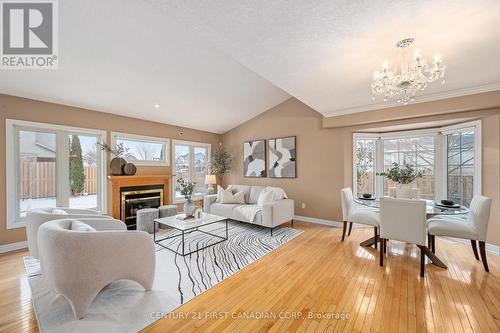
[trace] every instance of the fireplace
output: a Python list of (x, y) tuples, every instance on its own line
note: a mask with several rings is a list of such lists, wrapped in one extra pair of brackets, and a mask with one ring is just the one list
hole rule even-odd
[(120, 218), (127, 226), (128, 230), (136, 230), (136, 216), (137, 210), (145, 208), (156, 208), (162, 205), (163, 201), (163, 185), (151, 185), (147, 186), (142, 186), (122, 187), (120, 190)]
[(127, 225), (128, 229), (136, 230), (136, 213), (138, 209), (169, 204), (171, 200), (171, 193), (170, 189), (171, 183), (171, 175), (145, 175), (123, 176), (107, 176), (112, 186), (112, 214), (115, 219), (121, 220)]

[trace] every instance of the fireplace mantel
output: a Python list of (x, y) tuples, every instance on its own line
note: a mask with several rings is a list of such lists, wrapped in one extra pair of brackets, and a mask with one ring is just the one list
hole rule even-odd
[(123, 176), (108, 176), (108, 180), (112, 182), (112, 191), (113, 213), (113, 217), (120, 220), (120, 192), (121, 188), (126, 187), (138, 186), (153, 185), (159, 185), (163, 184), (164, 189), (163, 198), (163, 204), (169, 204), (171, 199), (170, 186), (171, 174), (166, 175), (145, 175)]

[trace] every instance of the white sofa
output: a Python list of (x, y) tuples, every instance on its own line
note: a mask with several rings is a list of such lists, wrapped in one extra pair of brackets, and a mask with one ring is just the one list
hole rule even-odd
[[(217, 202), (217, 194), (209, 195), (204, 197), (204, 208), (205, 212), (226, 217), (233, 220), (259, 225), (270, 228), (274, 228), (284, 223), (290, 222), (293, 223), (294, 213), (294, 201), (286, 198), (263, 204), (261, 211), (257, 212), (253, 221), (247, 220), (249, 219), (236, 209), (243, 204), (225, 204)], [(245, 195), (245, 205), (256, 205), (260, 194), (267, 187), (263, 186), (235, 185), (229, 185), (228, 189), (235, 193), (243, 191)]]
[[(47, 222), (41, 225), (38, 231), (38, 243), (42, 273), (47, 286), (68, 300), (77, 319), (83, 318), (89, 306), (100, 291), (107, 285), (115, 281), (123, 279), (136, 281), (147, 291), (151, 290), (154, 278), (155, 266), (155, 250), (152, 237), (147, 232), (137, 231), (127, 231), (126, 225), (118, 220), (102, 218), (81, 218), (77, 219), (62, 219)], [(77, 228), (79, 223), (80, 230), (72, 230)], [(82, 226), (88, 230), (81, 230)]]
[(48, 207), (46, 208), (36, 208), (29, 210), (25, 219), (27, 239), (29, 251), (32, 257), (37, 259), (39, 258), (37, 242), (37, 233), (39, 228), (42, 224), (53, 220), (73, 218), (77, 219), (80, 218), (112, 218), (108, 216), (99, 214), (97, 211), (90, 209), (81, 209), (62, 207), (52, 208)]

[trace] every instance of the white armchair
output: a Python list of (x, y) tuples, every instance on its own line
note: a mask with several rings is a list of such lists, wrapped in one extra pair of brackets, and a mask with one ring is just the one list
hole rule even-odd
[(26, 230), (28, 246), (30, 254), (33, 258), (39, 259), (37, 240), (37, 233), (40, 226), (44, 223), (52, 220), (74, 218), (111, 218), (108, 216), (99, 214), (97, 211), (90, 209), (63, 208), (59, 207), (57, 208), (37, 208), (28, 211), (25, 221), (26, 221)]
[(353, 223), (368, 225), (374, 227), (374, 239), (373, 239), (375, 248), (377, 248), (378, 238), (378, 228), (380, 221), (380, 216), (378, 212), (372, 210), (366, 209), (357, 209), (355, 205), (353, 193), (351, 188), (345, 188), (341, 190), (341, 200), (343, 220), (343, 226), (342, 241), (344, 241), (346, 230), (349, 222), (349, 228), (348, 237), (351, 233)]
[(395, 240), (415, 244), (419, 247), (421, 259), (420, 276), (424, 278), (425, 266), (425, 256), (428, 256), (438, 267), (447, 268), (429, 249), (426, 245), (426, 200), (400, 199), (385, 197), (381, 199), (380, 216), (380, 237), (381, 241), (380, 252), (380, 266), (383, 266), (384, 253), (386, 252), (387, 240)]
[(479, 241), (479, 247), (483, 266), (486, 272), (489, 272), (486, 255), (485, 244), (487, 235), (487, 231), (490, 217), (490, 212), (492, 199), (482, 196), (474, 196), (470, 206), (470, 212), (466, 218), (461, 218), (450, 216), (441, 216), (429, 219), (427, 226), (428, 230), (430, 247), (432, 252), (435, 253), (435, 236), (445, 236), (465, 239), (469, 239), (476, 259), (479, 260), (477, 249), (476, 240)]
[[(135, 281), (142, 285), (146, 291), (151, 290), (154, 278), (155, 266), (155, 259), (154, 244), (150, 235), (141, 231), (127, 231), (126, 225), (120, 221), (112, 219), (81, 218), (77, 220), (73, 219), (65, 219), (50, 221), (41, 225), (38, 231), (38, 242), (42, 272), (46, 283), (51, 289), (65, 297), (70, 303), (76, 319), (83, 318), (87, 309), (99, 292), (107, 285), (117, 280), (126, 279)], [(78, 221), (82, 222), (87, 231), (72, 230), (78, 225)]]

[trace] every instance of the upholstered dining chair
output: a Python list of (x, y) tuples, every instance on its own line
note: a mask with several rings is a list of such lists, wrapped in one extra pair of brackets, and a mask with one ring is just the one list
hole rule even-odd
[(374, 229), (374, 235), (375, 241), (374, 245), (377, 250), (378, 236), (378, 230), (380, 218), (378, 212), (373, 210), (367, 209), (356, 208), (353, 193), (351, 188), (345, 188), (341, 190), (341, 201), (343, 220), (343, 226), (342, 241), (344, 241), (347, 228), (349, 223), (348, 237), (351, 233), (352, 227), (353, 223), (354, 223), (372, 226)]
[(42, 275), (47, 286), (56, 293), (65, 297), (69, 302), (76, 318), (80, 319), (84, 317), (88, 308), (100, 291), (107, 285), (115, 281), (124, 279), (136, 281), (147, 291), (151, 290), (153, 284), (155, 269), (155, 251), (153, 239), (148, 233), (141, 231), (127, 231), (127, 227), (122, 221), (103, 218), (82, 218), (78, 219), (62, 219), (47, 222), (41, 225), (38, 231), (38, 243)]
[(435, 253), (435, 236), (443, 236), (466, 239), (470, 240), (475, 259), (479, 260), (477, 249), (476, 241), (478, 241), (481, 258), (485, 271), (489, 273), (485, 247), (487, 232), (490, 216), (490, 212), (492, 199), (478, 195), (473, 197), (471, 202), (469, 214), (464, 218), (449, 216), (437, 216), (428, 220), (427, 226), (429, 237), (429, 245), (433, 253)]
[(421, 263), (420, 268), (420, 276), (424, 278), (425, 268), (425, 256), (427, 256), (437, 265), (446, 269), (446, 267), (429, 249), (426, 245), (426, 228), (427, 224), (426, 217), (426, 200), (400, 199), (385, 197), (381, 199), (380, 212), (380, 237), (381, 241), (380, 250), (380, 266), (383, 266), (383, 260), (386, 252), (387, 240), (395, 240), (415, 244), (420, 250)]
[(31, 256), (37, 259), (39, 258), (37, 240), (37, 233), (40, 226), (44, 223), (54, 220), (68, 218), (112, 218), (108, 216), (99, 214), (96, 210), (90, 209), (71, 208), (63, 207), (51, 208), (53, 207), (47, 207), (45, 208), (35, 208), (28, 211), (25, 219), (28, 248)]

